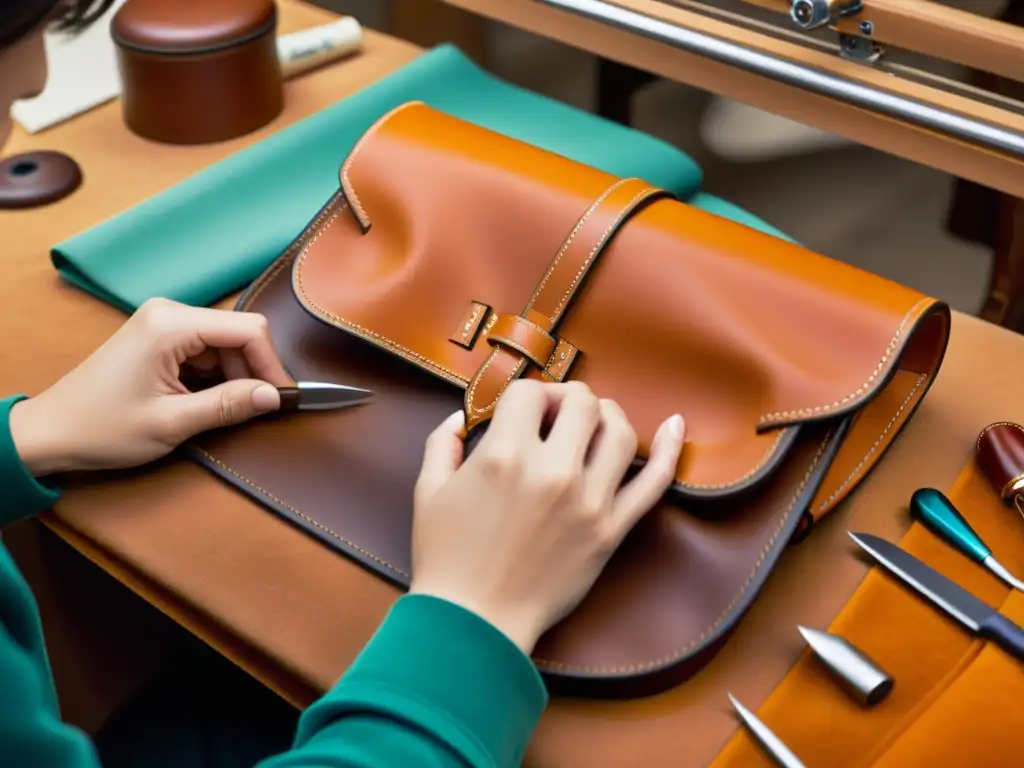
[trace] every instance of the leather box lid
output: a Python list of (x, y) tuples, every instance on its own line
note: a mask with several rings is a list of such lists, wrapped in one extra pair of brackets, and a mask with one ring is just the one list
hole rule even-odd
[(119, 46), (145, 52), (171, 54), (204, 53), (240, 45), (271, 32), (276, 24), (276, 7), (273, 0), (129, 0), (117, 13), (112, 23), (112, 37)]

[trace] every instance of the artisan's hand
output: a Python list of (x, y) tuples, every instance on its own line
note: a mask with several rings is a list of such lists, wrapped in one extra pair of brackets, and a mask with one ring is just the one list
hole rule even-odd
[(430, 437), (415, 495), (413, 537), (413, 579), (410, 591), (443, 598), (475, 612), (508, 635), (528, 655), (543, 632), (571, 611), (589, 591), (608, 559), (635, 523), (658, 502), (673, 480), (683, 442), (684, 424), (678, 415), (664, 422), (655, 436), (647, 465), (625, 485), (621, 483), (635, 456), (638, 438), (620, 408), (609, 400), (600, 400), (582, 383), (550, 384), (520, 379), (500, 399), (490, 427), (471, 456), (463, 464), (462, 413), (451, 416)]
[[(292, 384), (276, 354), (264, 318), (258, 315), (191, 307), (162, 299), (148, 301), (94, 354), (44, 393), (15, 405), (11, 412), (11, 429), (20, 457), (35, 476), (70, 470), (120, 468), (142, 464), (165, 455), (187, 438), (206, 430), (236, 424), (281, 407), (276, 387)], [(226, 382), (192, 394), (178, 379), (184, 365), (201, 372), (219, 371)]]

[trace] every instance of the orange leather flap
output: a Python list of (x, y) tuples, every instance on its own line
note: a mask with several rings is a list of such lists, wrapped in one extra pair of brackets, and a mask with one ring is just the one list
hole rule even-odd
[[(853, 412), (873, 397), (901, 366), (931, 374), (940, 359), (948, 326), (945, 306), (914, 291), (736, 223), (695, 209), (637, 180), (623, 180), (455, 118), (415, 102), (386, 114), (357, 144), (341, 169), (341, 191), (295, 261), (293, 283), (298, 300), (315, 317), (387, 350), (465, 390), (470, 426), (485, 419), (504, 386), (518, 376), (585, 380), (598, 395), (619, 401), (637, 429), (643, 458), (659, 422), (678, 411), (688, 420), (688, 444), (677, 475), (677, 490), (692, 497), (716, 497), (747, 488), (766, 477), (787, 452), (801, 424)], [(926, 350), (905, 356), (908, 341), (923, 325), (933, 327)], [(487, 337), (497, 322), (501, 336)]]

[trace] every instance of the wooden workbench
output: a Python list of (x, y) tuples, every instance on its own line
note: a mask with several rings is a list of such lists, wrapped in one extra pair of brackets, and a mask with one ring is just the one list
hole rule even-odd
[[(368, 639), (398, 593), (355, 564), (329, 550), (188, 462), (175, 461), (69, 490), (45, 524), (86, 557), (297, 705), (305, 705), (337, 679)], [(844, 531), (849, 526), (894, 538), (906, 527), (905, 501), (921, 485), (948, 486), (970, 454), (979, 429), (997, 419), (1024, 421), (1024, 400), (1019, 394), (1024, 375), (1024, 338), (957, 313), (946, 363), (933, 389), (909, 428), (864, 487), (804, 542), (788, 551), (756, 604), (725, 648), (705, 671), (678, 689), (652, 698), (628, 702), (553, 701), (528, 755), (535, 768), (643, 765), (652, 768), (706, 765), (736, 727), (723, 692), (728, 688), (750, 707), (758, 706), (803, 650), (793, 625), (827, 626), (864, 575), (864, 565), (850, 554)], [(287, 110), (273, 125), (243, 140), (199, 148), (161, 148), (130, 135), (122, 125), (116, 103), (36, 137), (16, 133), (8, 152), (52, 147), (69, 153), (81, 163), (87, 180), (81, 190), (64, 202), (36, 211), (0, 214), (3, 279), (0, 283), (0, 392), (38, 392), (74, 366), (123, 322), (121, 313), (62, 283), (49, 262), (48, 249), (53, 244), (182, 179), (223, 156), (354, 91), (410, 61), (419, 53), (413, 45), (368, 32), (364, 55), (287, 84)], [(322, 22), (323, 12), (287, 0), (281, 4), (284, 31)], [(51, 579), (46, 588), (60, 593), (63, 585)]]

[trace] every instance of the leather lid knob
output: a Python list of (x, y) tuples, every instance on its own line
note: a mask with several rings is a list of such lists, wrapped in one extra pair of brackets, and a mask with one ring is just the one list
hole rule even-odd
[(1011, 499), (1024, 489), (1024, 427), (1018, 424), (1007, 422), (1000, 422), (988, 426), (981, 433), (977, 442), (976, 456), (979, 467), (999, 495), (1004, 499)]
[(67, 197), (81, 185), (83, 178), (80, 168), (73, 159), (61, 153), (50, 151), (39, 151), (10, 157), (0, 162), (0, 210), (25, 209), (47, 205)]

